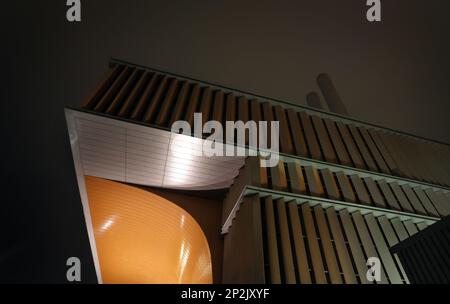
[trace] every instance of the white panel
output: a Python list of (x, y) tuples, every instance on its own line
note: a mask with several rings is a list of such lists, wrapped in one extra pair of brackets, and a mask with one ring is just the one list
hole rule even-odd
[[(234, 157), (218, 156), (208, 157), (202, 154), (203, 139), (169, 132), (169, 131), (145, 126), (78, 111), (67, 110), (74, 119), (76, 128), (72, 131), (76, 134), (73, 144), (78, 145), (80, 152), (81, 165), (84, 174), (120, 181), (150, 186), (200, 190), (224, 188), (230, 186), (244, 163), (244, 157)], [(223, 144), (217, 144), (223, 149)]]

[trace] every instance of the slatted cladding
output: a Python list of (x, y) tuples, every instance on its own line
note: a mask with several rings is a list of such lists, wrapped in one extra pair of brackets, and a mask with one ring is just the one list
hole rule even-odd
[[(450, 192), (436, 191), (431, 188), (425, 190), (418, 187), (413, 187), (407, 184), (400, 185), (396, 182), (392, 182), (388, 183), (383, 180), (375, 180), (371, 177), (365, 177), (363, 178), (356, 174), (348, 175), (342, 172), (333, 172), (328, 169), (322, 169), (318, 170), (315, 166), (309, 165), (302, 165), (301, 161), (287, 161), (280, 160), (277, 166), (268, 168), (260, 168), (260, 171), (265, 173), (265, 180), (261, 180), (261, 186), (281, 191), (326, 198), (338, 201), (342, 201), (376, 207), (384, 209), (390, 209), (409, 213), (434, 217), (443, 217), (448, 212), (447, 207), (450, 200)], [(265, 181), (268, 175), (270, 176), (270, 182)]]
[(313, 115), (312, 114), (311, 118), (323, 153), (325, 160), (329, 162), (335, 163), (337, 162), (337, 158), (330, 139), (325, 127), (323, 120), (317, 116)]
[[(107, 73), (94, 90), (82, 103), (82, 107), (98, 112), (168, 128), (177, 120), (186, 120), (192, 125), (194, 112), (202, 112), (204, 121), (214, 119), (221, 122), (241, 120), (245, 122), (251, 119), (257, 121), (262, 120), (271, 121), (278, 120), (280, 124), (280, 149), (283, 153), (297, 155), (372, 171), (420, 180), (435, 184), (449, 186), (450, 174), (450, 148), (444, 145), (402, 135), (389, 131), (382, 131), (336, 121), (330, 118), (324, 118), (291, 108), (272, 104), (266, 101), (260, 101), (226, 89), (213, 88), (196, 81), (182, 79), (162, 73), (122, 64), (115, 64)], [(270, 131), (267, 138), (270, 143)]]
[(416, 232), (409, 238), (405, 237), (406, 232), (402, 232), (404, 236), (400, 243), (391, 248), (391, 252), (401, 260), (404, 269), (411, 283), (416, 284), (433, 283), (446, 284), (450, 283), (450, 263), (448, 258), (450, 254), (450, 217), (445, 218), (445, 219), (425, 228), (419, 223), (417, 226), (421, 232)]
[(288, 123), (290, 126), (293, 141), (296, 153), (296, 155), (307, 157), (308, 155), (308, 150), (305, 138), (304, 130), (302, 126), (301, 125), (299, 118), (296, 111), (293, 109), (288, 109), (287, 111)]
[[(295, 283), (308, 284), (313, 283), (322, 284), (326, 283), (335, 284), (355, 284), (359, 283), (368, 284), (399, 284), (409, 282), (398, 259), (389, 253), (389, 247), (400, 242), (394, 229), (395, 225), (384, 216), (376, 217), (370, 213), (362, 215), (358, 212), (349, 213), (347, 209), (337, 211), (332, 207), (324, 208), (319, 205), (314, 206), (307, 203), (298, 204), (294, 201), (285, 201), (268, 196), (260, 198), (263, 231), (266, 283)], [(382, 263), (382, 281), (377, 282), (368, 281), (366, 275), (368, 268), (365, 263), (369, 257), (379, 257)], [(405, 224), (397, 218), (395, 223), (401, 225), (405, 231)]]
[(335, 122), (329, 119), (324, 119), (325, 124), (328, 132), (329, 134), (338, 158), (339, 162), (343, 165), (348, 166), (352, 166), (352, 162), (343, 141), (340, 135)]

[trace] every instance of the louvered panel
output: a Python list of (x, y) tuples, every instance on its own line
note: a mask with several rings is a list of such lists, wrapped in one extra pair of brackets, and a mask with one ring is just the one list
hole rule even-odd
[(286, 205), (283, 199), (278, 199), (276, 203), (277, 207), (277, 211), (279, 227), (279, 232), (281, 240), (281, 247), (282, 251), (284, 272), (285, 278), (285, 283), (292, 284), (296, 283), (295, 271), (294, 266), (292, 254), (292, 250), (290, 241), (289, 230), (287, 219), (286, 209)]
[(96, 105), (94, 108), (95, 111), (102, 112), (107, 108), (120, 90), (127, 79), (131, 73), (133, 69), (131, 67), (127, 67), (122, 70), (117, 78), (113, 83), (112, 85), (105, 94)]
[[(373, 243), (370, 235), (364, 220), (360, 212), (356, 212), (352, 214), (355, 225), (356, 225), (356, 229), (360, 238), (365, 252), (367, 257), (375, 257), (380, 258), (377, 253), (374, 243)], [(381, 281), (376, 283), (386, 284), (388, 283), (385, 271), (383, 267), (381, 267)]]
[(410, 236), (411, 236), (417, 233), (418, 231), (417, 227), (415, 225), (411, 220), (410, 220), (403, 222), (403, 223), (409, 235)]
[[(380, 224), (381, 228), (388, 243), (389, 247), (396, 245), (399, 241), (393, 229), (391, 224), (387, 218), (385, 217), (387, 216), (382, 216), (377, 219)], [(395, 253), (393, 256), (395, 260), (399, 270), (402, 276), (406, 283), (410, 283), (408, 278), (397, 255)]]
[(402, 241), (408, 238), (408, 233), (405, 228), (405, 227), (401, 221), (397, 218), (393, 219), (392, 218), (391, 222), (393, 226), (400, 241)]
[(382, 263), (391, 283), (396, 284), (402, 284), (402, 279), (394, 261), (390, 253), (387, 245), (380, 230), (376, 220), (372, 214), (368, 214), (364, 216), (368, 226), (376, 247), (380, 255)]
[(294, 154), (294, 148), (292, 142), (292, 140), (289, 129), (284, 108), (283, 108), (279, 105), (278, 105), (274, 107), (275, 113), (275, 118), (278, 122), (279, 120), (280, 134), (280, 140), (281, 152), (289, 154)]
[(213, 93), (210, 87), (207, 87), (203, 89), (203, 93), (201, 98), (200, 107), (198, 111), (198, 112), (202, 113), (202, 126), (204, 126), (206, 122), (210, 120), (210, 116), (212, 105), (212, 97)]
[(269, 168), (263, 167), (261, 167), (260, 164), (261, 159), (258, 157), (249, 157), (248, 163), (250, 167), (252, 178), (252, 185), (264, 187), (268, 187), (268, 178), (267, 169)]
[(436, 182), (435, 178), (433, 178), (434, 173), (431, 164), (432, 157), (430, 160), (429, 155), (430, 153), (427, 148), (425, 144), (420, 144), (416, 141), (414, 141), (416, 144), (418, 152), (420, 155), (420, 160), (416, 164), (421, 167), (425, 175), (425, 180), (432, 180), (434, 184)]
[(173, 79), (169, 79), (167, 76), (163, 76), (154, 95), (151, 100), (146, 110), (143, 118), (143, 122), (149, 123), (153, 123), (160, 109), (162, 100), (165, 92), (169, 83), (170, 82), (175, 80)]
[(116, 113), (123, 103), (125, 99), (134, 85), (137, 78), (140, 75), (141, 71), (134, 68), (133, 67), (132, 71), (131, 75), (130, 75), (125, 83), (118, 93), (114, 98), (109, 106), (107, 107), (106, 112), (107, 114), (112, 115), (116, 114)]
[(368, 193), (360, 177), (356, 175), (351, 175), (350, 177), (353, 185), (355, 189), (358, 199), (359, 202), (366, 205), (372, 205), (372, 203)]
[(299, 273), (299, 279), (302, 284), (311, 284), (311, 275), (310, 275), (308, 262), (305, 244), (304, 239), (304, 234), (300, 220), (299, 216), (298, 205), (294, 202), (290, 202), (288, 205), (289, 216), (291, 224), (292, 229), (294, 246), (295, 250), (295, 256)]
[(374, 283), (367, 280), (366, 273), (367, 272), (366, 259), (363, 252), (356, 232), (351, 217), (346, 209), (342, 209), (339, 213), (342, 223), (345, 234), (349, 243), (350, 250), (359, 276), (360, 282), (363, 284), (369, 284)]
[(396, 197), (400, 204), (403, 210), (407, 212), (415, 212), (401, 189), (397, 182), (391, 182), (393, 183), (389, 183), (389, 185), (391, 188)]
[(293, 193), (306, 194), (307, 192), (306, 186), (305, 183), (305, 179), (303, 175), (302, 169), (299, 163), (289, 162), (287, 165), (290, 181), (291, 188)]
[(318, 204), (314, 209), (314, 214), (316, 219), (320, 237), (321, 242), (330, 278), (332, 284), (342, 284), (342, 280), (340, 275), (340, 271), (337, 262), (331, 239), (329, 232), (324, 214), (323, 208)]
[(426, 223), (422, 222), (420, 223), (418, 223), (417, 226), (420, 231), (421, 231), (427, 228), (428, 226)]
[(346, 166), (352, 166), (352, 163), (349, 155), (346, 149), (339, 133), (336, 127), (336, 126), (335, 122), (330, 120), (331, 119), (324, 119), (325, 124), (329, 134), (335, 150), (340, 163)]
[(392, 191), (388, 184), (384, 181), (379, 181), (377, 182), (383, 194), (386, 199), (387, 203), (390, 207), (391, 208), (395, 210), (402, 210), (397, 200), (392, 192)]
[(245, 124), (249, 119), (249, 103), (246, 97), (242, 96), (238, 98), (238, 120), (240, 120), (244, 122)]
[(387, 174), (391, 174), (391, 172), (388, 167), (380, 152), (372, 138), (366, 128), (360, 127), (358, 129), (360, 132), (365, 142), (377, 165), (381, 172)]
[(443, 176), (443, 178), (441, 181), (442, 184), (449, 184), (444, 182), (450, 180), (450, 150), (448, 146), (440, 145), (434, 143), (430, 143), (428, 142), (429, 145), (432, 144), (436, 152), (440, 157), (437, 162), (434, 163), (439, 166), (440, 169)]
[(374, 160), (360, 134), (357, 128), (351, 125), (349, 127), (350, 133), (351, 133), (354, 140), (368, 169), (371, 171), (373, 171), (377, 172), (378, 170)]
[(197, 110), (200, 97), (201, 89), (199, 85), (194, 83), (191, 93), (189, 97), (189, 101), (186, 110), (185, 115), (183, 119), (187, 121), (189, 125), (193, 126), (194, 118), (194, 114)]
[(284, 167), (284, 163), (280, 160), (277, 165), (269, 169), (271, 173), (272, 181), (272, 188), (276, 190), (285, 191), (287, 191), (288, 186), (286, 178), (285, 168)]
[(80, 106), (87, 109), (91, 109), (95, 107), (98, 102), (101, 98), (107, 91), (114, 82), (116, 78), (124, 68), (124, 66), (116, 64), (113, 68), (110, 68), (104, 77), (90, 95), (86, 97), (84, 101), (83, 100)]
[(216, 121), (221, 122), (225, 127), (224, 120), (224, 107), (225, 101), (224, 92), (220, 90), (216, 91), (215, 90), (214, 98), (214, 102), (212, 108), (213, 108), (212, 119)]
[[(422, 155), (422, 151), (415, 140), (411, 138), (405, 136), (401, 136), (403, 141), (403, 146), (404, 144), (403, 150), (407, 157), (406, 161), (408, 162), (418, 180), (427, 181), (436, 184), (440, 184), (439, 180), (446, 180), (445, 173), (441, 171), (437, 176), (433, 176), (433, 174), (430, 174), (430, 171), (425, 170), (424, 166), (425, 160)], [(434, 160), (433, 163), (437, 163)], [(442, 167), (438, 168), (441, 169)]]
[(150, 79), (145, 88), (136, 106), (132, 112), (130, 119), (140, 121), (142, 116), (149, 101), (158, 83), (161, 78), (161, 75), (155, 74), (153, 74)]
[(336, 124), (344, 142), (346, 147), (349, 152), (350, 156), (355, 167), (363, 169), (365, 169), (365, 166), (361, 155), (358, 150), (354, 141), (351, 136), (347, 127), (347, 126), (340, 122), (337, 122)]
[(387, 165), (390, 171), (395, 174), (399, 174), (399, 170), (397, 165), (387, 149), (385, 145), (381, 139), (380, 135), (378, 131), (372, 129), (368, 129), (368, 131), (370, 135)]
[(319, 244), (317, 238), (317, 233), (315, 228), (314, 221), (312, 215), (310, 206), (304, 203), (301, 207), (301, 211), (303, 216), (306, 232), (308, 243), (308, 247), (310, 251), (311, 261), (312, 259), (312, 265), (314, 270), (315, 282), (319, 284), (326, 284), (327, 280), (325, 274), (325, 272), (322, 260), (322, 256), (320, 251)]
[[(152, 70), (135, 65), (113, 62), (113, 66), (90, 95), (81, 103), (84, 108), (137, 121), (168, 127), (176, 120), (185, 119), (192, 125), (194, 112), (203, 111), (203, 121), (213, 118), (222, 121), (225, 115), (230, 121), (241, 119), (245, 122), (252, 117), (255, 110), (263, 108), (264, 116), (254, 120), (280, 121), (281, 133), (281, 151), (290, 154), (296, 154), (348, 166), (391, 174), (441, 185), (448, 185), (447, 181), (450, 177), (450, 150), (447, 146), (395, 132), (365, 128), (359, 123), (338, 119), (337, 123), (322, 113), (312, 114), (309, 109), (307, 113), (294, 108), (286, 109), (281, 105), (272, 106), (268, 99), (263, 99), (261, 104), (253, 95), (241, 92), (237, 93), (223, 87), (207, 85), (203, 82)], [(203, 98), (213, 92), (210, 102), (204, 103)], [(227, 105), (221, 105), (221, 98), (226, 96)], [(450, 208), (445, 204), (445, 214), (450, 213)], [(216, 95), (219, 96), (216, 107)], [(237, 102), (235, 95), (240, 96)], [(412, 205), (417, 202), (412, 200)]]
[(137, 83), (133, 88), (131, 92), (124, 102), (119, 111), (117, 115), (121, 117), (123, 117), (127, 118), (130, 114), (136, 103), (139, 96), (143, 91), (147, 83), (150, 79), (152, 74), (146, 71), (142, 73), (141, 74)]
[(398, 166), (399, 170), (398, 174), (403, 177), (405, 177), (411, 179), (413, 178), (412, 175), (404, 161), (404, 157), (400, 150), (399, 149), (397, 141), (393, 138), (391, 133), (386, 132), (379, 132), (380, 137), (390, 154), (395, 161), (395, 162)]
[(306, 180), (307, 178), (310, 193), (314, 196), (323, 196), (325, 195), (322, 184), (321, 185), (320, 177), (318, 171), (316, 167), (308, 166), (305, 167)]
[(250, 112), (249, 116), (251, 120), (255, 121), (259, 128), (259, 123), (262, 119), (262, 115), (260, 102), (256, 99), (252, 99), (249, 101), (250, 105)]
[(336, 210), (333, 208), (327, 208), (326, 211), (327, 217), (334, 242), (335, 245), (345, 281), (346, 284), (356, 284), (357, 282), (353, 268), (352, 264), (345, 242), (341, 228), (339, 224), (339, 220), (336, 214)]
[(412, 178), (417, 180), (421, 180), (420, 175), (417, 169), (417, 166), (413, 165), (417, 162), (414, 161), (414, 157), (413, 152), (415, 155), (414, 147), (407, 144), (407, 143), (404, 136), (401, 136), (397, 134), (390, 134), (390, 135), (393, 139), (394, 144), (396, 145), (396, 149), (399, 151), (405, 170), (407, 169), (409, 173)]
[[(272, 121), (275, 121), (273, 113), (273, 109), (269, 102), (265, 102), (263, 103), (262, 104), (263, 120), (266, 121), (267, 121), (268, 126), (268, 130), (270, 130)], [(268, 131), (266, 137), (267, 146), (269, 147), (271, 142), (271, 133), (272, 132)]]
[(254, 195), (244, 198), (239, 212), (239, 216), (234, 219), (233, 224), (228, 233), (224, 237), (223, 272), (223, 281), (220, 283), (228, 284), (232, 283), (237, 284), (261, 284), (265, 283), (263, 232), (261, 217), (261, 207), (259, 195)]
[(435, 194), (437, 198), (440, 202), (440, 204), (445, 211), (445, 216), (449, 215), (450, 213), (450, 201), (442, 191), (436, 191)]
[(186, 80), (181, 87), (180, 91), (177, 98), (169, 124), (171, 125), (175, 122), (182, 119), (184, 113), (187, 106), (188, 97), (190, 88), (190, 85)]
[(303, 112), (299, 112), (298, 114), (301, 122), (302, 128), (304, 131), (309, 152), (311, 157), (314, 159), (322, 160), (323, 159), (317, 139), (315, 135), (311, 120), (309, 116), (305, 113)]
[(415, 213), (420, 214), (426, 215), (427, 214), (425, 210), (414, 193), (409, 185), (402, 185), (401, 187), (406, 195), (409, 201), (413, 207), (415, 211)]
[(326, 130), (323, 122), (322, 119), (314, 115), (310, 117), (312, 121), (317, 134), (317, 135), (325, 160), (329, 162), (335, 163), (337, 162), (337, 158), (329, 137), (329, 136)]
[(336, 200), (340, 200), (341, 198), (336, 182), (333, 175), (329, 169), (322, 169), (321, 172), (328, 198), (330, 198)]
[(408, 139), (408, 145), (410, 145), (412, 150), (414, 151), (413, 156), (412, 156), (414, 160), (414, 165), (416, 168), (420, 173), (420, 177), (424, 179), (424, 180), (428, 180), (434, 183), (437, 183), (437, 179), (433, 178), (433, 174), (431, 172), (430, 168), (427, 163), (429, 161), (427, 157), (426, 158), (427, 153), (420, 144), (415, 140)]
[(363, 179), (365, 183), (372, 199), (373, 199), (375, 206), (382, 208), (386, 208), (386, 204), (379, 190), (377, 185), (373, 180), (372, 178), (368, 177), (367, 177)]
[(356, 198), (353, 190), (347, 175), (341, 172), (337, 172), (336, 175), (338, 182), (339, 185), (343, 194), (344, 200), (348, 202), (355, 203), (356, 202)]
[(436, 149), (435, 145), (434, 145), (430, 143), (423, 143), (427, 156), (425, 160), (427, 161), (430, 175), (429, 179), (435, 180), (446, 181), (449, 179), (447, 170), (442, 170), (442, 169), (446, 162), (439, 161), (439, 153)]
[(170, 85), (160, 107), (160, 111), (158, 116), (156, 120), (156, 124), (162, 126), (168, 126), (167, 122), (168, 122), (171, 113), (171, 109), (173, 109), (175, 101), (175, 97), (178, 89), (179, 83), (180, 82), (176, 79), (172, 79), (170, 83)]
[(433, 205), (441, 216), (445, 216), (447, 212), (445, 206), (442, 205), (441, 202), (436, 195), (435, 191), (431, 189), (426, 189), (425, 192)]
[(293, 142), (296, 152), (297, 155), (304, 156), (308, 156), (308, 150), (306, 145), (305, 138), (303, 132), (297, 113), (294, 109), (289, 109), (287, 110), (288, 122), (291, 128), (292, 134)]
[(273, 284), (277, 284), (281, 283), (280, 264), (279, 265), (278, 247), (276, 235), (274, 209), (272, 200), (273, 199), (269, 196), (264, 199), (266, 227), (267, 235), (267, 243), (269, 260), (270, 274), (270, 282)]

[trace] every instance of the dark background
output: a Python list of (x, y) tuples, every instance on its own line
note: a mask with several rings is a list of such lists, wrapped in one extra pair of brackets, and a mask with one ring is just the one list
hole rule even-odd
[(316, 90), (315, 77), (323, 71), (331, 75), (352, 117), (450, 143), (450, 88), (449, 83), (450, 55), (450, 3), (446, 0), (382, 0), (382, 23), (366, 22), (366, 0), (256, 1), (154, 1), (82, 0), (82, 22), (70, 24), (66, 19), (66, 0), (53, 1), (9, 1), (0, 5), (1, 27), (1, 137), (0, 256), (0, 282), (65, 282), (66, 259), (73, 255), (81, 258), (83, 282), (96, 282), (74, 171), (63, 110), (66, 105), (78, 105), (105, 72), (109, 58), (114, 57), (168, 71), (302, 104), (308, 91)]

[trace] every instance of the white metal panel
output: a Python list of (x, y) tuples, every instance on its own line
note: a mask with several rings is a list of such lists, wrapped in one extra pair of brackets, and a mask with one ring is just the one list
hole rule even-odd
[[(73, 143), (79, 147), (81, 165), (84, 174), (119, 181), (157, 187), (202, 190), (225, 188), (231, 185), (244, 163), (244, 157), (220, 156), (209, 157), (201, 153), (202, 147), (205, 143), (204, 139), (174, 133), (164, 130), (74, 110), (67, 110), (68, 115), (72, 118), (75, 124), (69, 127), (74, 135)], [(223, 144), (217, 143), (219, 147), (223, 148)]]

